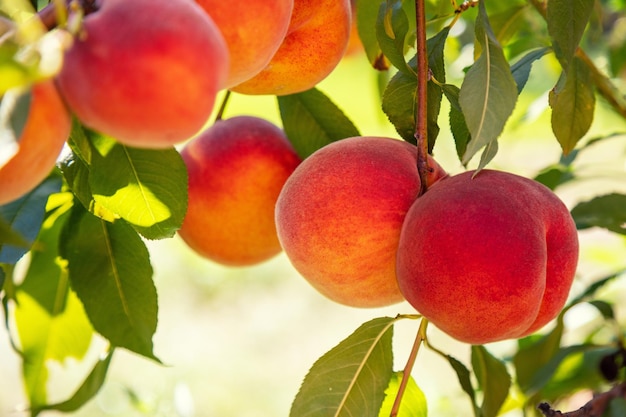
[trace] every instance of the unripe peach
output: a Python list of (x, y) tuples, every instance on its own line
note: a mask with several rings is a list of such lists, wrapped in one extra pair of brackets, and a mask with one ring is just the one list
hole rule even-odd
[(252, 94), (286, 95), (301, 92), (313, 87), (331, 73), (345, 53), (351, 29), (351, 15), (350, 0), (295, 0), (288, 32), (280, 47), (267, 66), (253, 78), (230, 89), (239, 93)]
[(220, 30), (226, 42), (230, 56), (230, 65), (228, 77), (224, 87), (228, 88), (244, 82), (259, 73), (269, 62), (280, 46), (287, 32), (293, 7), (294, 0), (233, 0), (229, 1), (217, 0), (195, 0), (209, 14)]
[(190, 0), (169, 0), (165, 1), (143, 0), (100, 0), (100, 9), (85, 17), (83, 30), (66, 53), (62, 70), (58, 77), (58, 85), (70, 108), (85, 125), (112, 137), (127, 145), (152, 148), (162, 148), (186, 140), (198, 132), (209, 119), (217, 93), (223, 86), (228, 70), (228, 54), (223, 37), (211, 19), (200, 6)]
[(308, 282), (326, 297), (343, 304), (358, 307), (375, 307), (389, 305), (403, 300), (395, 278), (395, 259), (402, 224), (406, 213), (421, 190), (417, 167), (417, 147), (403, 141), (379, 137), (354, 137), (332, 143), (320, 149), (304, 160), (287, 181), (278, 199), (276, 207), (276, 220), (278, 235), (284, 250), (293, 265)]
[(568, 209), (554, 193), (542, 184), (514, 174), (483, 169), (473, 179), (474, 171), (442, 179), (416, 200), (406, 216), (398, 248), (397, 271), (398, 283), (403, 294), (414, 307), (437, 327), (460, 341), (475, 344), (481, 344), (525, 336), (539, 329), (559, 314), (566, 300), (576, 271), (578, 256), (578, 241), (576, 228)]
[(179, 234), (188, 245), (202, 256), (223, 264), (236, 266), (251, 265), (268, 259), (281, 252), (274, 221), (274, 208), (282, 186), (301, 160), (281, 129), (269, 122), (259, 118), (247, 116), (240, 116), (217, 122), (187, 144), (181, 152), (189, 172), (188, 210)]
[[(50, 174), (55, 165), (56, 161), (71, 131), (71, 118), (52, 81), (44, 81), (33, 86), (31, 102), (25, 126), (17, 142), (18, 148), (14, 150), (4, 148), (0, 150), (0, 205), (17, 199), (33, 189)], [(11, 152), (7, 160), (5, 152)]]

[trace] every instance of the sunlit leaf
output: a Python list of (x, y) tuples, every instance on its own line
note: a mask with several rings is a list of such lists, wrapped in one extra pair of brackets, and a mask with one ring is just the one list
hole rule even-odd
[[(0, 207), (0, 218), (4, 219), (5, 224), (9, 225), (13, 231), (23, 239), (22, 243), (34, 241), (39, 231), (44, 219), (46, 205), (49, 195), (60, 190), (62, 181), (60, 177), (53, 175), (40, 184), (38, 187), (19, 199)], [(9, 244), (3, 244), (0, 240), (0, 263), (14, 264), (28, 251), (29, 246), (20, 245), (16, 246)]]
[(552, 38), (554, 51), (564, 69), (568, 68), (581, 39), (593, 10), (595, 0), (550, 0), (547, 4), (547, 16), (548, 32)]
[(352, 334), (323, 356), (314, 364), (305, 378), (291, 408), (290, 416), (295, 417), (314, 416), (318, 417), (331, 416), (342, 416), (377, 417), (384, 398), (384, 394), (392, 375), (393, 358), (392, 353), (392, 341), (393, 325), (397, 319), (386, 317), (374, 319), (363, 324)]
[(45, 405), (35, 410), (35, 414), (47, 410), (54, 410), (69, 413), (77, 410), (84, 405), (96, 395), (104, 383), (112, 357), (115, 349), (111, 349), (106, 355), (98, 360), (92, 370), (74, 394), (68, 400), (58, 403)]
[(482, 49), (481, 54), (468, 71), (462, 83), (459, 95), (459, 102), (471, 135), (471, 140), (468, 145), (462, 162), (467, 163), (477, 152), (481, 148), (498, 138), (502, 131), (515, 106), (517, 99), (517, 86), (502, 50), (490, 27), (484, 3), (480, 1), (475, 34), (476, 38)]
[(85, 211), (81, 205), (76, 205), (64, 231), (62, 250), (61, 254), (67, 260), (70, 280), (73, 288), (83, 303), (94, 329), (110, 341), (112, 345), (123, 347), (152, 359), (159, 360), (154, 356), (152, 338), (156, 330), (157, 322), (157, 294), (152, 278), (152, 270), (148, 252), (143, 242), (131, 226), (121, 220), (111, 223), (105, 221)]
[(291, 95), (279, 96), (277, 98), (284, 131), (301, 158), (305, 158), (320, 148), (334, 141), (354, 136), (359, 136), (359, 131), (345, 114), (320, 90), (314, 88), (304, 92)]
[(619, 234), (626, 235), (626, 210), (623, 209), (626, 207), (626, 195), (614, 193), (596, 197), (588, 201), (579, 203), (571, 210), (572, 215), (576, 223), (576, 227), (581, 230), (593, 227), (600, 227)]
[(61, 231), (69, 212), (61, 210), (48, 218), (44, 224), (38, 240), (37, 249), (33, 256), (24, 281), (17, 289), (14, 316), (23, 362), (23, 376), (30, 405), (35, 408), (48, 402), (46, 386), (48, 377), (47, 361), (52, 360), (62, 363), (68, 358), (81, 359), (85, 354), (91, 342), (93, 331), (81, 303), (71, 290), (65, 269), (54, 263), (58, 253), (57, 245)]
[(473, 369), (480, 387), (483, 393), (483, 399), (481, 407), (482, 417), (495, 417), (507, 398), (511, 384), (511, 379), (503, 362), (496, 358), (482, 346), (473, 345), (471, 359)]
[(552, 109), (551, 123), (553, 131), (565, 154), (571, 152), (579, 141), (588, 131), (593, 120), (595, 104), (595, 98), (594, 89), (589, 68), (576, 56), (572, 61), (567, 72), (564, 72), (556, 87), (550, 91), (549, 101)]
[(181, 225), (187, 210), (187, 172), (186, 167), (179, 153), (173, 148), (156, 150), (133, 148), (120, 144), (104, 136), (91, 134), (92, 143), (96, 151), (92, 153), (92, 158), (89, 176), (89, 182), (94, 201), (125, 220), (147, 239), (158, 239), (172, 237)]
[[(422, 417), (427, 417), (427, 401), (426, 397), (415, 381), (413, 377), (409, 375), (409, 380), (402, 397), (401, 403), (398, 414), (399, 416)], [(392, 376), (388, 387), (385, 392), (385, 398), (379, 413), (379, 417), (386, 417), (390, 416), (399, 388), (403, 376), (403, 372), (394, 372)]]

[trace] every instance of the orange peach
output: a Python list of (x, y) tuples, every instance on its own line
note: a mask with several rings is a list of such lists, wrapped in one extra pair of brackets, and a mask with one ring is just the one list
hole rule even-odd
[(395, 278), (395, 259), (401, 228), (405, 215), (420, 192), (420, 181), (417, 169), (417, 148), (406, 142), (384, 137), (354, 137), (332, 143), (320, 149), (304, 160), (287, 181), (278, 199), (276, 207), (276, 220), (278, 235), (284, 250), (294, 267), (311, 285), (328, 298), (345, 305), (359, 307), (379, 307), (399, 302), (403, 300)]
[(557, 316), (564, 306), (576, 271), (578, 255), (578, 240), (575, 224), (567, 208), (553, 192), (538, 182), (513, 174), (483, 169), (473, 179), (474, 171), (442, 179), (416, 200), (406, 216), (399, 242), (397, 265), (398, 282), (403, 295), (422, 314), (437, 327), (460, 341), (475, 344), (481, 344), (525, 336), (539, 329)]
[(204, 257), (223, 264), (236, 266), (251, 265), (268, 259), (281, 252), (274, 220), (274, 207), (282, 186), (301, 160), (281, 129), (269, 122), (256, 117), (241, 116), (217, 122), (187, 144), (181, 152), (188, 170), (188, 210), (179, 234), (190, 247)]
[(246, 94), (286, 95), (304, 91), (313, 87), (331, 73), (345, 53), (351, 29), (351, 15), (350, 0), (295, 0), (292, 16), (287, 34), (280, 47), (267, 66), (253, 78), (230, 89), (236, 92)]
[(86, 126), (110, 136), (127, 145), (151, 148), (160, 148), (184, 141), (198, 132), (210, 118), (217, 92), (223, 87), (228, 71), (228, 53), (224, 39), (212, 20), (199, 5), (189, 0), (154, 1), (150, 0), (100, 0), (100, 9), (85, 17), (83, 30), (66, 53), (62, 70), (58, 77), (58, 85), (70, 108)]
[(220, 30), (226, 42), (230, 55), (230, 67), (228, 77), (224, 87), (228, 88), (237, 85), (253, 77), (265, 68), (280, 46), (287, 32), (293, 7), (294, 0), (275, 0), (271, 1), (261, 0), (246, 1), (196, 0), (199, 5), (209, 14)]
[(49, 175), (55, 164), (70, 133), (71, 127), (71, 118), (53, 82), (48, 80), (39, 83), (33, 86), (30, 106), (25, 125), (16, 143), (17, 147), (12, 150), (4, 144), (0, 150), (0, 204), (6, 204), (21, 197), (33, 189)]

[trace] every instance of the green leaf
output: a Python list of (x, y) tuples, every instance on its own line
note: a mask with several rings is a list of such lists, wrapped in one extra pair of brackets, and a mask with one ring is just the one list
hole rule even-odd
[(605, 320), (611, 320), (615, 319), (615, 313), (613, 307), (610, 303), (600, 300), (592, 300), (588, 303), (593, 306), (598, 310)]
[(518, 32), (526, 25), (528, 24), (525, 19), (526, 10), (528, 10), (528, 4), (512, 4), (503, 10), (491, 15), (490, 20), (493, 31), (500, 44), (505, 44)]
[(626, 195), (614, 193), (596, 197), (588, 201), (579, 203), (570, 211), (575, 221), (577, 229), (581, 230), (593, 227), (600, 227), (622, 235), (626, 235), (626, 210), (623, 209), (626, 207)]
[(153, 352), (152, 338), (156, 330), (157, 322), (157, 294), (152, 278), (152, 270), (147, 249), (139, 236), (128, 224), (120, 220), (110, 223), (94, 216), (79, 205), (75, 205), (72, 215), (65, 228), (61, 249), (61, 253), (68, 263), (69, 275), (73, 288), (83, 303), (94, 329), (110, 341), (112, 345), (123, 347), (147, 357), (158, 361)]
[[(383, 94), (382, 108), (400, 136), (406, 141), (416, 144), (415, 136), (416, 96), (417, 81), (415, 75), (416, 57), (409, 62), (413, 72), (409, 74), (402, 72), (396, 73), (389, 82)], [(433, 148), (439, 131), (438, 120), (442, 96), (442, 88), (430, 81), (427, 87), (428, 104), (427, 108), (428, 118), (428, 143), (429, 153)], [(443, 63), (443, 50), (450, 28), (446, 28), (427, 41), (429, 67), (438, 82), (445, 82), (445, 71)]]
[(355, 5), (356, 9), (356, 20), (357, 30), (365, 51), (367, 57), (371, 65), (376, 69), (382, 71), (388, 70), (390, 63), (382, 53), (376, 34), (376, 22), (378, 18), (378, 14), (380, 5), (380, 1), (362, 0), (357, 0)]
[(376, 23), (376, 36), (382, 52), (399, 71), (409, 75), (415, 76), (415, 72), (407, 63), (405, 59), (405, 54), (408, 44), (407, 40), (409, 33), (409, 22), (407, 14), (402, 5), (402, 0), (388, 0), (381, 3), (380, 6)]
[(472, 348), (471, 363), (479, 385), (483, 392), (483, 401), (481, 407), (482, 417), (495, 417), (507, 398), (511, 384), (511, 380), (504, 363), (493, 356), (482, 346), (473, 345)]
[(539, 182), (546, 186), (552, 190), (555, 190), (558, 186), (575, 179), (576, 177), (573, 171), (570, 167), (559, 164), (547, 168), (540, 172), (534, 179), (534, 180)]
[(552, 39), (555, 54), (564, 69), (568, 69), (592, 13), (595, 0), (550, 0), (547, 4), (547, 19), (548, 31)]
[(479, 13), (477, 17), (475, 34), (477, 41), (482, 49), (481, 55), (467, 72), (460, 89), (459, 102), (472, 138), (468, 145), (462, 161), (465, 165), (476, 154), (479, 149), (496, 140), (503, 130), (506, 122), (512, 113), (517, 100), (517, 86), (503, 52), (489, 25), (487, 14), (485, 9), (484, 2), (479, 2)]
[(540, 390), (547, 381), (542, 381), (536, 382), (535, 378), (540, 369), (544, 367), (550, 361), (560, 348), (564, 325), (561, 314), (554, 329), (548, 333), (538, 338), (534, 336), (530, 336), (524, 339), (518, 340), (518, 349), (513, 358), (513, 363), (515, 367), (518, 385), (525, 394), (529, 396)]
[[(53, 175), (47, 179), (29, 193), (19, 199), (0, 207), (0, 216), (12, 229), (16, 233), (23, 239), (22, 242), (32, 242), (36, 238), (44, 219), (45, 211), (49, 195), (60, 190), (62, 181), (60, 177)], [(15, 264), (29, 249), (28, 245), (20, 245), (2, 244), (0, 241), (0, 263)]]
[(37, 242), (37, 249), (33, 254), (30, 265), (23, 282), (17, 289), (14, 316), (23, 362), (23, 374), (26, 391), (31, 407), (36, 408), (47, 403), (47, 392), (46, 388), (48, 377), (47, 362), (51, 360), (62, 363), (68, 358), (82, 359), (87, 351), (91, 342), (93, 331), (82, 305), (75, 294), (71, 291), (66, 270), (61, 265), (54, 263), (58, 254), (57, 243), (69, 212), (59, 209), (45, 221)]
[(498, 149), (498, 140), (493, 140), (487, 144), (484, 149), (481, 155), (480, 161), (476, 169), (474, 176), (481, 170), (496, 156)]
[[(427, 417), (427, 401), (426, 397), (415, 381), (413, 377), (409, 375), (409, 380), (404, 392), (398, 414), (399, 416), (422, 417)], [(379, 413), (377, 417), (386, 417), (390, 416), (403, 376), (403, 372), (393, 372), (389, 385), (385, 391), (385, 398)]]
[(33, 411), (36, 416), (40, 411), (50, 410), (54, 410), (68, 413), (76, 411), (84, 405), (96, 395), (104, 383), (113, 354), (115, 349), (110, 349), (108, 353), (104, 357), (99, 359), (88, 376), (74, 394), (67, 400), (59, 403), (44, 405)]
[(590, 298), (594, 296), (596, 292), (625, 273), (626, 273), (626, 269), (609, 275), (600, 279), (596, 280), (591, 284), (579, 295), (569, 302), (565, 308), (566, 311), (575, 305), (586, 301)]
[[(0, 254), (2, 250), (2, 246), (12, 246), (28, 250), (30, 243), (19, 233), (13, 230), (8, 222), (0, 216)], [(2, 210), (0, 206), (0, 211)]]
[(621, 417), (626, 415), (626, 399), (618, 397), (611, 400), (608, 405), (607, 410), (605, 415), (608, 417)]
[(450, 104), (449, 119), (450, 127), (455, 143), (458, 159), (462, 160), (464, 154), (466, 153), (467, 145), (471, 139), (471, 135), (467, 126), (459, 101), (459, 95), (460, 89), (454, 85), (448, 84), (442, 85), (442, 90)]
[(123, 145), (105, 136), (91, 133), (91, 138), (94, 149), (92, 156), (89, 178), (90, 187), (95, 202), (128, 222), (147, 239), (158, 239), (172, 237), (181, 225), (187, 210), (187, 174), (186, 167), (180, 155), (174, 148), (159, 150), (132, 148)]
[(277, 98), (281, 117), (284, 130), (300, 157), (304, 159), (323, 146), (338, 140), (359, 135), (359, 131), (343, 112), (325, 95), (318, 89), (313, 88), (304, 92), (291, 95), (279, 96)]
[(384, 393), (389, 384), (392, 374), (393, 359), (392, 354), (392, 341), (393, 325), (398, 318), (381, 317), (363, 324), (352, 334), (320, 358), (312, 367), (306, 377), (291, 407), (290, 416), (295, 417), (314, 416), (318, 417), (331, 416), (338, 417), (343, 416), (378, 417), (384, 397)]
[(556, 87), (550, 91), (549, 102), (552, 109), (551, 123), (553, 132), (557, 140), (563, 149), (563, 153), (567, 154), (572, 151), (578, 142), (588, 131), (593, 120), (595, 101), (594, 89), (589, 68), (579, 58), (575, 57), (572, 62), (567, 72), (563, 73)]
[(15, 89), (7, 92), (2, 98), (0, 102), (0, 108), (2, 109), (2, 113), (8, 114), (6, 121), (7, 126), (3, 126), (4, 118), (0, 118), (0, 127), (9, 129), (13, 134), (12, 140), (18, 141), (21, 136), (28, 118), (32, 96), (30, 89)]
[(549, 52), (551, 48), (543, 47), (545, 48), (536, 49), (528, 53), (518, 60), (515, 64), (511, 66), (511, 72), (516, 83), (518, 94), (520, 94), (527, 83), (533, 63), (541, 58)]

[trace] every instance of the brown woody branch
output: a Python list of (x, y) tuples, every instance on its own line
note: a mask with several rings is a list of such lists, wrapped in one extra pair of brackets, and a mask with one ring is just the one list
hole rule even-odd
[(612, 400), (618, 398), (626, 398), (626, 382), (622, 382), (606, 392), (597, 395), (578, 410), (563, 413), (562, 411), (552, 409), (548, 403), (543, 403), (539, 404), (538, 408), (545, 417), (601, 417)]

